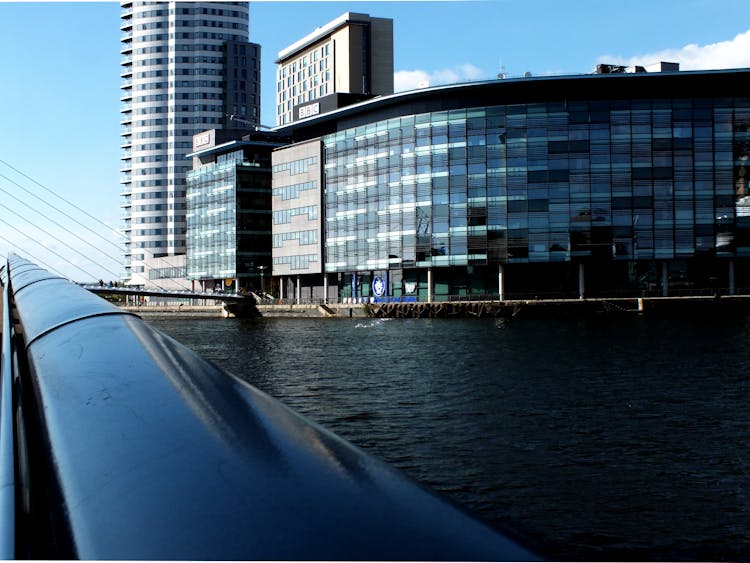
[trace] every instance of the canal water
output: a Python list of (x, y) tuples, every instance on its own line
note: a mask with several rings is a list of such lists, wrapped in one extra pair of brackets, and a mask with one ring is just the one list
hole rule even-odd
[(750, 317), (739, 314), (730, 317), (674, 318), (600, 316), (574, 319), (566, 318), (494, 320), (474, 319), (263, 319), (255, 320), (149, 317), (145, 320), (210, 360), (423, 483), (451, 497), (494, 525), (519, 533), (544, 554), (557, 559), (750, 560)]

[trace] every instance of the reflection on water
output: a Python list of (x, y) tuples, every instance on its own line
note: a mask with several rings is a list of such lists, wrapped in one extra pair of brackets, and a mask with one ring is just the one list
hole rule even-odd
[(147, 320), (214, 362), (422, 482), (452, 497), (494, 523), (514, 526), (564, 558), (750, 559), (750, 441), (750, 326), (747, 318), (699, 319), (605, 318), (532, 320), (261, 319), (257, 320), (152, 318)]

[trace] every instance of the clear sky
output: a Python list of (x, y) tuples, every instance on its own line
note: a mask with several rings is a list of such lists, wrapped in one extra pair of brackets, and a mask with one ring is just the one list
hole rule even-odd
[[(74, 279), (116, 279), (121, 272), (121, 253), (104, 239), (115, 241), (122, 214), (120, 192), (120, 8), (118, 2), (0, 2), (0, 257), (14, 251)], [(348, 10), (394, 19), (395, 90), (409, 90), (426, 81), (432, 85), (491, 79), (501, 71), (510, 76), (589, 73), (599, 61), (641, 65), (664, 60), (680, 62), (683, 70), (696, 69), (750, 67), (750, 14), (747, 0), (471, 0), (431, 2), (250, 2), (250, 40), (262, 46), (262, 123), (274, 126), (275, 60), (279, 51)], [(60, 255), (78, 266), (67, 266)]]

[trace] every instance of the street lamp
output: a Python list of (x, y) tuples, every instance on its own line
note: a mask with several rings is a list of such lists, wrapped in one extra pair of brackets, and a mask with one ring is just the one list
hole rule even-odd
[(257, 267), (260, 272), (261, 286), (260, 288), (261, 294), (265, 293), (264, 290), (264, 271), (266, 268), (265, 264)]

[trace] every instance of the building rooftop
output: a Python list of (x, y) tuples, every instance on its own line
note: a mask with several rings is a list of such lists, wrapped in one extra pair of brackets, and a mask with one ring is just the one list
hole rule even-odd
[(337, 18), (320, 27), (317, 28), (312, 32), (278, 53), (278, 57), (275, 63), (278, 64), (291, 57), (308, 46), (316, 42), (352, 21), (370, 21), (372, 18), (367, 14), (347, 12)]

